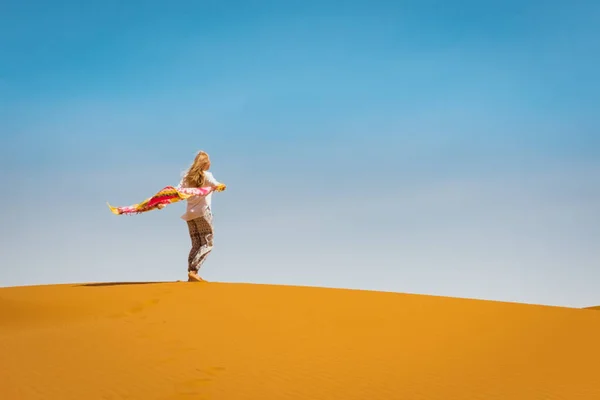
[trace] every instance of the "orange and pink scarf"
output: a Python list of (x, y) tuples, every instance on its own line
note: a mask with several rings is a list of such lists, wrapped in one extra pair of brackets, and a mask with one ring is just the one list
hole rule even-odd
[(169, 204), (185, 200), (193, 196), (205, 196), (212, 192), (215, 189), (211, 187), (195, 188), (186, 188), (167, 186), (158, 192), (153, 196), (140, 203), (128, 206), (114, 207), (107, 203), (112, 213), (116, 215), (120, 215), (124, 214), (129, 215), (134, 214), (138, 214), (153, 210)]

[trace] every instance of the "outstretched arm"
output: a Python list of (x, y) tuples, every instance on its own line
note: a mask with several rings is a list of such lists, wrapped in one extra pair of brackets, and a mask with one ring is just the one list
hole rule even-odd
[(205, 177), (206, 179), (205, 185), (208, 186), (212, 187), (216, 191), (222, 192), (226, 189), (226, 185), (225, 184), (218, 181), (217, 181), (211, 173), (206, 173)]

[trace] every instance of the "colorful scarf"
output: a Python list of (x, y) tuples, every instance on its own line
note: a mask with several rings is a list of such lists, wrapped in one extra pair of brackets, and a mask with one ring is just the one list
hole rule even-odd
[(138, 214), (156, 209), (163, 205), (165, 206), (169, 204), (181, 201), (193, 196), (205, 196), (214, 190), (212, 187), (194, 188), (176, 188), (172, 186), (167, 186), (151, 197), (138, 204), (135, 204), (130, 206), (114, 207), (107, 203), (112, 213), (116, 215), (129, 214), (127, 215)]

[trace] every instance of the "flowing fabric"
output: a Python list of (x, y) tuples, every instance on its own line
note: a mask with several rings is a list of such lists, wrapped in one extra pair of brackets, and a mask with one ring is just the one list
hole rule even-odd
[(114, 207), (107, 203), (112, 213), (118, 215), (127, 214), (127, 215), (144, 213), (158, 208), (162, 205), (166, 206), (166, 205), (188, 199), (193, 196), (206, 196), (214, 190), (212, 187), (194, 188), (178, 188), (171, 186), (167, 186), (158, 192), (153, 196), (140, 203), (128, 206)]

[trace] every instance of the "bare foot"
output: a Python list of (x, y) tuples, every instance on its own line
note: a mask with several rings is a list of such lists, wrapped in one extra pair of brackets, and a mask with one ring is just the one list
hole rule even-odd
[(188, 273), (188, 282), (207, 282), (207, 281), (201, 278), (196, 272), (190, 271)]

